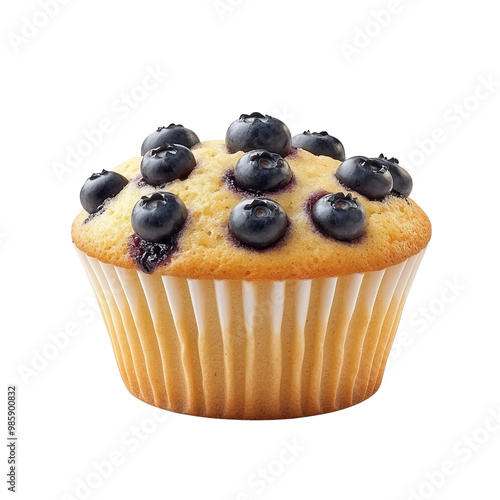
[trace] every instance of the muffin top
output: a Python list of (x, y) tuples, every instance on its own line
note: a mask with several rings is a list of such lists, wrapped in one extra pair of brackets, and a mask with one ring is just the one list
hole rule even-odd
[(144, 140), (140, 155), (119, 165), (114, 170), (92, 175), (83, 186), (80, 196), (84, 209), (76, 218), (72, 227), (73, 243), (83, 252), (103, 262), (126, 268), (135, 268), (147, 273), (199, 279), (284, 280), (338, 276), (378, 270), (397, 264), (416, 254), (426, 246), (431, 236), (431, 224), (422, 209), (409, 197), (412, 185), (411, 178), (395, 158), (357, 156), (346, 159), (342, 143), (326, 132), (312, 133), (308, 131), (293, 137), (284, 123), (270, 116), (253, 113), (242, 116), (229, 126), (225, 141), (217, 140), (200, 142), (195, 133), (181, 125), (162, 126)]

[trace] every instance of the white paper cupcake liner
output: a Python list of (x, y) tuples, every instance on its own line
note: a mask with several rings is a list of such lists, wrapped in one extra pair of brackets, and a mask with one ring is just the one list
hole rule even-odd
[(77, 250), (94, 289), (109, 333), (120, 372), (127, 389), (136, 397), (148, 403), (171, 411), (211, 417), (255, 419), (287, 418), (318, 414), (342, 409), (367, 399), (379, 388), (406, 298), (425, 250), (398, 265), (380, 271), (321, 279), (280, 281), (196, 280), (148, 274), (103, 263)]

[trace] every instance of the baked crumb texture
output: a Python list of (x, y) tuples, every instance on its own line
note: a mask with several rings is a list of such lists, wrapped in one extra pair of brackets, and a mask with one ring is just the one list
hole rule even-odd
[[(367, 212), (366, 234), (359, 241), (347, 243), (325, 238), (312, 224), (306, 209), (306, 201), (315, 191), (348, 192), (333, 176), (340, 162), (325, 156), (316, 156), (302, 149), (294, 150), (287, 158), (296, 179), (290, 187), (278, 193), (265, 195), (281, 204), (286, 211), (291, 223), (290, 230), (284, 241), (264, 251), (251, 250), (234, 244), (228, 233), (227, 225), (231, 211), (246, 196), (231, 189), (223, 179), (225, 174), (233, 168), (243, 153), (228, 154), (224, 141), (207, 141), (192, 148), (198, 164), (187, 179), (174, 181), (161, 188), (178, 196), (185, 203), (190, 215), (178, 241), (178, 250), (165, 265), (160, 265), (153, 273), (157, 275), (206, 280), (299, 280), (342, 276), (380, 270), (403, 262), (425, 248), (431, 236), (431, 225), (426, 215), (414, 201), (391, 195), (382, 201), (371, 201), (359, 194), (353, 192)], [(131, 181), (116, 197), (110, 200), (104, 211), (85, 223), (88, 215), (84, 210), (76, 218), (72, 227), (72, 238), (77, 247), (86, 254), (102, 262), (126, 269), (136, 269), (129, 253), (129, 242), (132, 234), (131, 213), (136, 202), (143, 196), (160, 189), (139, 183), (141, 156), (125, 161), (115, 169)]]

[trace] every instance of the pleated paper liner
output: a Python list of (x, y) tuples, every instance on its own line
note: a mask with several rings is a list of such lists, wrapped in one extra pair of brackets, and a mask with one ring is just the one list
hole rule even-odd
[(300, 417), (340, 410), (367, 399), (379, 388), (407, 295), (425, 250), (398, 265), (380, 271), (321, 279), (280, 281), (198, 280), (152, 275), (103, 263), (77, 250), (95, 291), (112, 343), (119, 370), (127, 389), (136, 397), (152, 405), (172, 411), (200, 416), (245, 419), (268, 419)]

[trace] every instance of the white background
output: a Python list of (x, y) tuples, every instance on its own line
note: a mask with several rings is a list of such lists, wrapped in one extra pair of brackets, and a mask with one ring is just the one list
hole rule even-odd
[[(0, 23), (2, 32), (0, 229), (2, 357), (2, 412), (5, 416), (6, 384), (18, 385), (18, 498), (33, 500), (80, 498), (105, 499), (339, 499), (500, 499), (500, 381), (498, 307), (498, 226), (500, 82), (498, 12), (493, 1), (412, 0), (308, 1), (231, 0), (167, 1), (69, 0), (45, 20), (38, 0), (4, 2)], [(433, 237), (407, 304), (381, 391), (365, 403), (334, 414), (286, 421), (252, 422), (214, 420), (158, 412), (128, 394), (118, 374), (105, 326), (93, 307), (91, 288), (71, 244), (70, 225), (79, 208), (79, 188), (90, 174), (139, 154), (142, 139), (160, 125), (180, 122), (197, 132), (201, 139), (223, 138), (228, 125), (242, 113), (261, 111), (285, 119), (293, 133), (325, 129), (342, 140), (348, 154), (397, 156), (414, 175), (414, 198), (427, 212), (433, 224)], [(109, 129), (80, 162), (62, 173), (53, 166), (66, 163), (67, 148), (76, 148), (105, 119)], [(97, 475), (94, 464), (109, 460), (110, 455), (122, 457), (107, 478)], [(138, 90), (149, 68), (164, 74), (154, 89)], [(78, 328), (65, 347), (54, 352), (53, 335)], [(286, 441), (300, 450), (289, 464), (278, 464)], [(89, 491), (76, 486), (88, 481), (93, 485)], [(255, 481), (267, 469), (268, 480)], [(141, 438), (131, 437), (138, 426)], [(6, 446), (0, 458), (6, 464)]]

